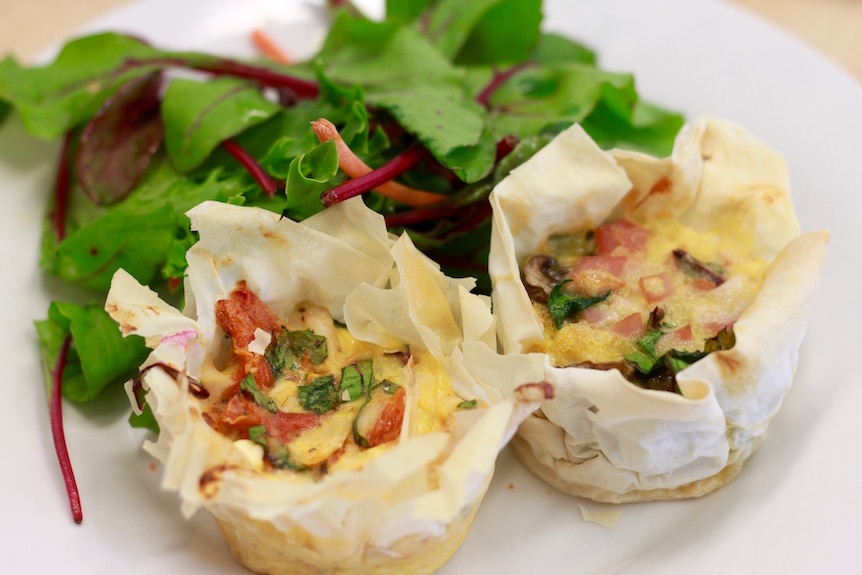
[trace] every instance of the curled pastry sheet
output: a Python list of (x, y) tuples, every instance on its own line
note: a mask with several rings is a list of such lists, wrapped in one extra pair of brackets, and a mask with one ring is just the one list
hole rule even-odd
[[(337, 205), (300, 224), (263, 210), (205, 202), (188, 213), (201, 239), (188, 253), (185, 313), (177, 311), (121, 270), (115, 277), (105, 307), (126, 334), (141, 334), (153, 351), (146, 364), (167, 364), (181, 371), (177, 379), (163, 369), (149, 369), (144, 376), (147, 399), (161, 428), (158, 439), (144, 445), (163, 465), (162, 488), (180, 493), (183, 514), (189, 516), (202, 507), (213, 514), (237, 559), (261, 573), (431, 573), (449, 558), (462, 542), (490, 480), (496, 456), (520, 423), (550, 393), (546, 385), (520, 385), (542, 380), (542, 364), (529, 357), (501, 358), (496, 352), (495, 325), (488, 298), (470, 293), (474, 280), (451, 280), (413, 246), (408, 237), (391, 238), (381, 217), (356, 199)], [(296, 473), (263, 471), (259, 453), (218, 433), (201, 419), (201, 404), (188, 390), (189, 378), (206, 383), (224, 351), (224, 336), (214, 317), (215, 302), (228, 296), (240, 279), (282, 317), (302, 301), (326, 307), (335, 319), (344, 322), (355, 337), (383, 345), (403, 343), (426, 348), (443, 363), (459, 396), (482, 399), (488, 407), (457, 411), (451, 430), (407, 437), (357, 470), (332, 472), (317, 481)]]
[(561, 490), (597, 500), (613, 502), (699, 496), (717, 488), (736, 475), (751, 454), (792, 383), (799, 348), (811, 311), (829, 238), (824, 230), (800, 235), (790, 195), (784, 159), (735, 125), (715, 118), (701, 118), (683, 127), (670, 158), (655, 158), (638, 153), (600, 150), (579, 126), (573, 126), (499, 184), (492, 194), (493, 228), (489, 269), (493, 285), (493, 300), (503, 351), (520, 354), (542, 339), (542, 327), (520, 278), (520, 268), (551, 234), (591, 229), (604, 221), (633, 215), (675, 217), (693, 229), (706, 229), (712, 219), (730, 212), (740, 225), (752, 230), (755, 240), (754, 254), (769, 264), (754, 300), (734, 325), (735, 347), (710, 354), (676, 374), (682, 394), (645, 390), (625, 380), (617, 370), (604, 371), (573, 367), (556, 368), (545, 355), (545, 379), (555, 386), (557, 396), (524, 422), (512, 444), (520, 458), (537, 474)]

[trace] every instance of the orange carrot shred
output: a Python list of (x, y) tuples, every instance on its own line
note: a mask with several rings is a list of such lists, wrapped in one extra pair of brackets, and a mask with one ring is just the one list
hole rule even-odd
[(261, 29), (257, 29), (252, 32), (251, 38), (254, 45), (263, 55), (277, 63), (285, 64), (289, 64), (294, 61), (288, 54), (268, 33)]
[[(328, 119), (320, 118), (312, 122), (312, 128), (321, 143), (334, 139), (338, 154), (339, 166), (350, 178), (358, 178), (369, 173), (373, 170), (357, 156), (353, 152), (343, 140), (336, 127)], [(412, 188), (394, 181), (389, 181), (374, 188), (380, 194), (413, 207), (425, 206), (441, 202), (446, 199), (444, 195)]]

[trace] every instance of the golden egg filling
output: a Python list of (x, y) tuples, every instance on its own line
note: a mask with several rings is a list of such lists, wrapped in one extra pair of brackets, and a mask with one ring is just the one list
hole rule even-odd
[(733, 323), (754, 298), (767, 264), (752, 254), (753, 239), (750, 233), (724, 234), (727, 222), (717, 221), (714, 228), (700, 233), (671, 218), (646, 219), (617, 219), (585, 232), (550, 236), (540, 254), (529, 258), (522, 271), (522, 278), (536, 313), (544, 325), (543, 340), (527, 349), (548, 354), (555, 367), (577, 366), (598, 369), (617, 369), (630, 381), (645, 388), (679, 392), (674, 374), (710, 352), (733, 347)]

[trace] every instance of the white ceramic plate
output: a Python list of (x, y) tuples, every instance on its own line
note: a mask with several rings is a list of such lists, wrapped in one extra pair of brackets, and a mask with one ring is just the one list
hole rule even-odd
[[(841, 573), (854, 571), (862, 557), (862, 388), (858, 363), (862, 349), (862, 264), (862, 88), (830, 63), (771, 27), (723, 4), (705, 0), (575, 2), (546, 0), (546, 27), (583, 39), (598, 50), (603, 68), (634, 72), (642, 95), (688, 115), (711, 114), (735, 120), (784, 154), (789, 162), (798, 214), (805, 229), (829, 228), (832, 238), (825, 279), (802, 351), (797, 379), (763, 446), (736, 481), (700, 500), (627, 505), (613, 530), (583, 521), (578, 500), (557, 493), (526, 472), (507, 450), (502, 454), (494, 482), (467, 541), (440, 575), (615, 573)], [(233, 561), (209, 518), (203, 514), (186, 523), (180, 516), (174, 496), (158, 491), (158, 472), (139, 448), (142, 436), (128, 427), (126, 401), (119, 393), (83, 407), (66, 405), (66, 433), (84, 504), (84, 524), (72, 524), (52, 445), (33, 320), (44, 317), (50, 297), (73, 297), (41, 274), (37, 266), (41, 211), (52, 180), (57, 144), (33, 141), (14, 120), (0, 130), (0, 246), (4, 271), (0, 291), (3, 310), (0, 416), (0, 554), (3, 572), (89, 574), (220, 574), (244, 572)], [(197, 47), (229, 53), (250, 53), (247, 32), (262, 25), (281, 35), (294, 51), (319, 39), (320, 29), (309, 25), (316, 13), (302, 3), (279, 0), (147, 0), (113, 14), (89, 28), (133, 30), (165, 47)]]

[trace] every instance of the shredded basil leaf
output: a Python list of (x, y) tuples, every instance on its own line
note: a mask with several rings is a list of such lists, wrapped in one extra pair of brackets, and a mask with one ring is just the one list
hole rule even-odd
[(472, 409), (476, 407), (478, 403), (476, 399), (471, 399), (473, 400), (465, 400), (461, 402), (457, 405), (458, 408), (463, 409)]
[(274, 341), (266, 351), (265, 356), (273, 373), (277, 377), (288, 370), (299, 368), (306, 356), (313, 365), (318, 365), (327, 359), (328, 353), (326, 338), (316, 334), (310, 330), (299, 330), (291, 331), (283, 327)]
[(371, 385), (373, 377), (373, 366), (371, 360), (362, 360), (342, 368), (340, 386), (339, 388), (342, 401), (353, 401), (360, 398), (366, 389)]
[(278, 407), (274, 399), (266, 395), (260, 390), (254, 377), (250, 372), (240, 383), (240, 389), (250, 394), (254, 402), (261, 407), (272, 413), (276, 413), (278, 411)]
[(563, 287), (573, 280), (567, 279), (553, 286), (548, 298), (548, 307), (551, 314), (555, 321), (556, 328), (561, 329), (564, 324), (566, 319), (583, 311), (591, 306), (603, 301), (608, 298), (611, 292), (610, 290), (599, 296), (583, 296), (575, 294), (569, 294), (563, 291)]
[(306, 471), (308, 468), (294, 462), (291, 458), (288, 450), (285, 444), (272, 438), (266, 438), (267, 445), (265, 457), (270, 464), (279, 469), (287, 469), (295, 471)]
[(335, 385), (335, 381), (332, 375), (317, 377), (317, 378), (306, 384), (299, 386), (297, 391), (298, 395), (298, 399), (303, 409), (319, 414), (325, 413), (333, 408), (338, 401), (338, 393)]
[(249, 427), (249, 439), (254, 442), (259, 444), (266, 448), (268, 447), (266, 435), (266, 430), (265, 426), (261, 425)]

